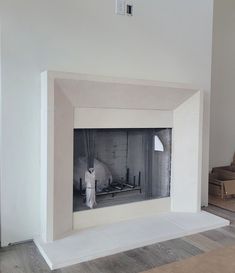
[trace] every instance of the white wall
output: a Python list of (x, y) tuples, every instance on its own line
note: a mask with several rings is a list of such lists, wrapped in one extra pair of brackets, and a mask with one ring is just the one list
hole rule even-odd
[(1, 23), (0, 25), (0, 242), (1, 240), (1, 190), (2, 172), (2, 80), (1, 78), (2, 74), (1, 69), (2, 63), (1, 46)]
[(228, 165), (231, 163), (235, 149), (235, 69), (235, 33), (234, 29), (235, 23), (235, 0), (215, 0), (214, 13), (214, 26), (213, 49), (212, 81), (211, 113), (210, 162), (210, 167), (214, 167), (224, 165)]
[(2, 226), (3, 244), (28, 239), (39, 233), (40, 224), (39, 220), (40, 165), (40, 72), (46, 70), (53, 70), (70, 71), (82, 73), (107, 75), (165, 81), (191, 83), (206, 90), (206, 114), (204, 126), (204, 194), (204, 201), (206, 205), (206, 198), (208, 150), (210, 76), (211, 56), (212, 8), (213, 0), (150, 0), (146, 1), (134, 0), (134, 17), (115, 16), (114, 11), (114, 0), (49, 0), (34, 1), (2, 0), (0, 5), (2, 30), (2, 50), (3, 112), (2, 191), (1, 199), (2, 205)]

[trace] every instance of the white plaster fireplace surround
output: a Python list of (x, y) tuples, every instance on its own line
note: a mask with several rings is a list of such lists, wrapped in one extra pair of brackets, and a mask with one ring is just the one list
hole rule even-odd
[[(46, 71), (42, 73), (41, 78), (41, 206), (42, 239), (47, 243), (69, 234), (72, 230), (113, 223), (128, 219), (154, 215), (161, 212), (200, 212), (201, 180), (202, 126), (203, 92), (186, 85), (139, 80), (122, 79), (118, 78)], [(170, 198), (166, 198), (140, 202), (73, 213), (72, 201), (73, 197), (73, 128), (173, 128), (172, 135), (172, 160), (171, 191)]]

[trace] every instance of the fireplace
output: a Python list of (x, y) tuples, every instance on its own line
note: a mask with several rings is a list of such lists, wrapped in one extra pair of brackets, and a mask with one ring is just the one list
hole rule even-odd
[[(164, 212), (200, 212), (201, 174), (203, 99), (203, 92), (184, 84), (177, 84), (151, 81), (124, 79), (109, 77), (57, 72), (43, 72), (41, 80), (41, 231), (41, 235), (44, 242), (49, 242), (63, 237), (75, 230), (80, 230), (100, 225), (113, 224), (125, 220), (154, 215)], [(95, 150), (89, 149), (89, 163), (94, 152), (93, 162), (97, 166), (101, 166), (103, 176), (94, 176), (94, 189), (97, 205), (92, 209), (88, 209), (86, 205), (86, 185), (83, 172), (74, 170), (84, 165), (83, 169), (87, 168), (87, 153), (84, 149), (84, 131), (90, 136), (95, 135)]]
[(85, 173), (87, 169), (88, 157), (87, 153), (86, 140), (88, 134), (92, 135), (94, 144), (93, 147), (93, 157), (95, 173), (95, 185), (94, 189), (96, 202), (93, 208), (99, 208), (159, 198), (170, 197), (171, 157), (171, 129), (135, 128), (123, 128), (121, 129), (74, 129), (74, 170), (73, 211), (82, 211), (90, 208), (86, 204), (86, 192)]

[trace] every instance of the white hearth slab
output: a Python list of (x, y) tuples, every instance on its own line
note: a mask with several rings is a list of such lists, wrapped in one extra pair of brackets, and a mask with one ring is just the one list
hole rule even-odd
[(76, 232), (63, 239), (55, 241), (51, 243), (43, 243), (40, 238), (35, 239), (35, 243), (51, 269), (56, 269), (67, 266), (102, 257), (144, 246), (196, 233), (218, 228), (229, 225), (229, 221), (206, 212), (194, 213), (173, 213), (169, 212), (156, 215), (157, 216), (139, 218), (108, 225), (90, 228)]

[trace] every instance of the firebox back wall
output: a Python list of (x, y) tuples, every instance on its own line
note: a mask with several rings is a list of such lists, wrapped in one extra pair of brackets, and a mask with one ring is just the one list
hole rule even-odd
[[(146, 183), (148, 180), (151, 185), (151, 193), (152, 197), (166, 197), (170, 195), (170, 184), (171, 162), (171, 129), (103, 129), (99, 130), (96, 130), (95, 145), (95, 157), (106, 165), (111, 172), (114, 180), (124, 180), (126, 176), (126, 171), (129, 167), (130, 175), (130, 182), (133, 183), (133, 178), (134, 176), (138, 177), (138, 173), (141, 172), (141, 183), (143, 191), (147, 194)], [(74, 164), (78, 164), (78, 158), (86, 156), (83, 134), (83, 130), (78, 129), (74, 131)], [(164, 152), (157, 152), (153, 150), (153, 138), (152, 134), (157, 135), (162, 141), (164, 148)], [(148, 174), (148, 168), (151, 163), (151, 175)], [(151, 160), (148, 158), (147, 149), (151, 156)]]

